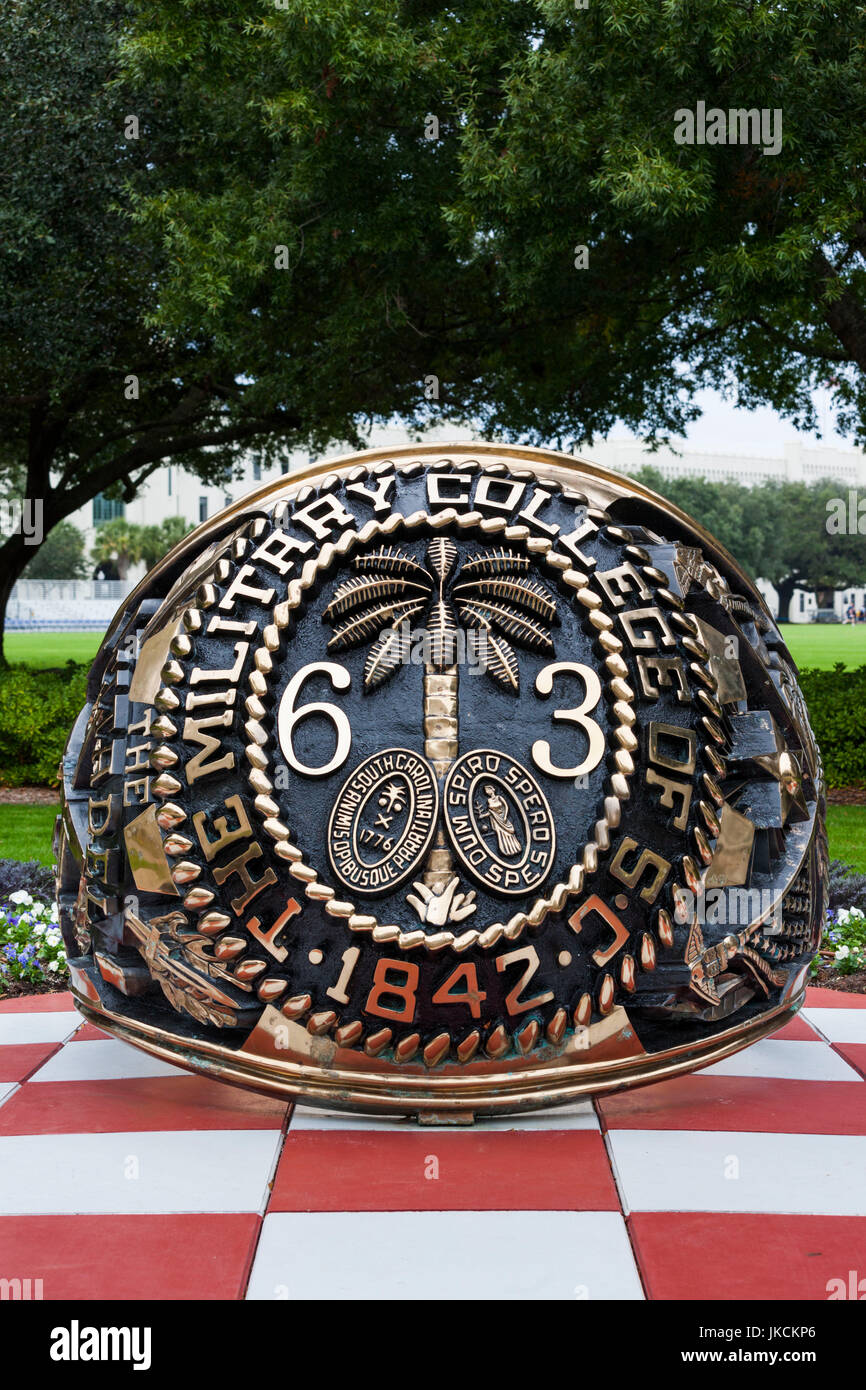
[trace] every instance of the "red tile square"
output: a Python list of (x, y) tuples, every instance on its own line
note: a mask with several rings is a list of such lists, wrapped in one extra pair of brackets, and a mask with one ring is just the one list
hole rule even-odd
[(828, 1282), (841, 1279), (847, 1286), (851, 1269), (866, 1277), (866, 1217), (745, 1214), (642, 1212), (627, 1218), (633, 1246), (648, 1298), (699, 1301), (764, 1300), (784, 1299), (818, 1301), (829, 1298)]
[(75, 1009), (74, 997), (70, 991), (59, 992), (17, 996), (10, 999), (0, 999), (0, 1012), (10, 1013), (71, 1011)]
[(32, 1044), (13, 1044), (0, 1046), (0, 1082), (22, 1082), (39, 1068), (49, 1057), (59, 1050), (60, 1043), (36, 1043)]
[(68, 1041), (73, 1042), (100, 1040), (111, 1040), (112, 1035), (89, 1022), (83, 1022), (81, 1026)]
[(83, 1133), (119, 1133), (132, 1131), (252, 1129), (281, 1128), (287, 1120), (288, 1106), (283, 1102), (197, 1076), (184, 1077), (130, 1078), (94, 1081), (27, 1083), (0, 1108), (0, 1135)]
[[(801, 1015), (797, 1015), (776, 1033), (771, 1034), (768, 1040), (772, 1041), (779, 1040), (798, 1041), (803, 1040), (819, 1042), (823, 1040), (817, 1032)], [(80, 1035), (76, 1034), (76, 1038)]]
[(540, 1210), (620, 1210), (617, 1194), (601, 1135), (588, 1131), (488, 1132), (456, 1133), (450, 1132), (312, 1131), (289, 1132), (276, 1172), (269, 1211)]
[(811, 986), (807, 988), (805, 1006), (815, 1008), (866, 1008), (866, 994), (862, 994)]
[(860, 1072), (866, 1079), (866, 1044), (857, 1044), (837, 1043), (833, 1045), (835, 1049), (846, 1061)]
[(859, 1080), (832, 1082), (693, 1074), (600, 1099), (597, 1105), (604, 1128), (612, 1128), (856, 1135), (866, 1134), (866, 1086)]
[(164, 1215), (96, 1215), (0, 1216), (0, 1243), (5, 1277), (41, 1279), (44, 1300), (197, 1300), (240, 1299), (244, 1294), (261, 1221), (255, 1213)]

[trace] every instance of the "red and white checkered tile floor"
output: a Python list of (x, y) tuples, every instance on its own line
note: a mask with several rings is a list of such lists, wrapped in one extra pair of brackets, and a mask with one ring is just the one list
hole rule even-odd
[(67, 994), (0, 1002), (0, 1277), (42, 1279), (45, 1299), (408, 1298), (826, 1299), (828, 1280), (866, 1275), (866, 997), (810, 988), (805, 1010), (782, 1033), (700, 1073), (600, 1101), (467, 1129), (417, 1128), (409, 1123), (325, 1114), (255, 1096), (162, 1064), (82, 1023)]

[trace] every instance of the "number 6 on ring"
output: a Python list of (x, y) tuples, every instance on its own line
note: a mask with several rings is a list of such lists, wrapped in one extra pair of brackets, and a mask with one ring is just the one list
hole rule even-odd
[[(351, 682), (350, 672), (334, 662), (311, 662), (294, 674), (285, 691), (280, 704), (277, 721), (279, 741), (287, 762), (296, 772), (313, 777), (327, 776), (342, 765), (348, 757), (352, 739), (350, 723), (344, 711), (332, 704), (324, 702), (314, 702), (295, 708), (295, 700), (307, 678), (315, 673), (327, 675), (336, 692), (349, 689)], [(296, 757), (293, 740), (295, 727), (304, 719), (316, 713), (331, 720), (336, 736), (336, 748), (331, 760), (316, 768), (305, 764)]]

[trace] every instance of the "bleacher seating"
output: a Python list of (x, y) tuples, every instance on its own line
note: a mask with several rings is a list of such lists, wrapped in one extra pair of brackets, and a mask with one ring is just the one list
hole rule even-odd
[(24, 581), (15, 586), (7, 608), (6, 626), (9, 631), (106, 630), (131, 585), (90, 581)]

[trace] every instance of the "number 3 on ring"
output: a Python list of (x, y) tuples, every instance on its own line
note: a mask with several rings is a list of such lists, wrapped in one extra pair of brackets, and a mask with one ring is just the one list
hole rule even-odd
[(531, 757), (541, 771), (553, 777), (572, 779), (593, 770), (600, 762), (606, 746), (602, 729), (596, 721), (588, 717), (588, 713), (595, 710), (602, 696), (601, 682), (596, 672), (586, 665), (572, 662), (557, 662), (546, 665), (537, 675), (535, 685), (538, 694), (544, 696), (551, 695), (554, 679), (558, 674), (567, 673), (579, 676), (584, 683), (586, 693), (583, 702), (575, 708), (553, 710), (553, 721), (573, 724), (581, 728), (587, 736), (589, 746), (586, 757), (579, 765), (568, 768), (558, 767), (552, 762), (550, 744), (544, 740), (536, 740), (531, 747)]

